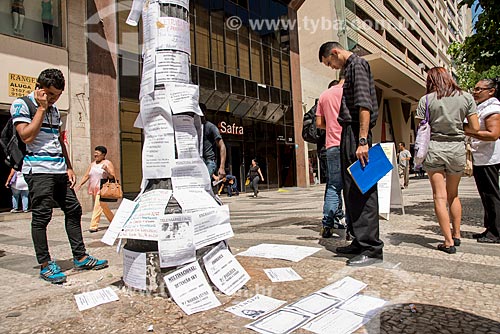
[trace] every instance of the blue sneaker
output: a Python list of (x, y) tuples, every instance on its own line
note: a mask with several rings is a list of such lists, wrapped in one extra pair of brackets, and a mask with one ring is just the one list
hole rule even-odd
[(48, 265), (40, 270), (40, 278), (54, 284), (60, 284), (66, 282), (66, 276), (65, 274), (61, 272), (61, 268), (53, 261), (49, 261)]
[(76, 270), (99, 270), (108, 267), (108, 261), (106, 260), (99, 260), (93, 256), (87, 255), (87, 256), (84, 260), (80, 261), (74, 259), (74, 265)]

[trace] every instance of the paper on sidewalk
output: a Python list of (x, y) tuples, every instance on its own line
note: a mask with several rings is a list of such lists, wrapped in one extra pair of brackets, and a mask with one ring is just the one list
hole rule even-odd
[(258, 257), (282, 259), (297, 262), (319, 251), (321, 248), (308, 247), (304, 246), (291, 245), (271, 244), (262, 244), (250, 247), (245, 251), (236, 255), (241, 256)]
[(304, 312), (313, 316), (317, 316), (328, 309), (340, 304), (342, 302), (341, 300), (327, 295), (322, 293), (317, 292), (309, 295), (287, 306), (287, 307), (291, 307)]
[(238, 316), (252, 319), (256, 319), (264, 315), (281, 306), (287, 302), (276, 299), (263, 295), (258, 294), (253, 297), (242, 302), (234, 306), (224, 309)]
[(368, 285), (348, 276), (336, 282), (325, 287), (318, 291), (343, 300), (346, 300), (357, 294)]
[(369, 320), (362, 317), (346, 311), (333, 308), (317, 318), (316, 318), (304, 326), (302, 328), (317, 334), (349, 334), (355, 331)]
[(312, 317), (292, 308), (285, 307), (261, 318), (245, 326), (247, 328), (263, 334), (283, 334), (290, 333), (299, 328), (309, 321)]
[(378, 313), (383, 306), (387, 304), (387, 301), (382, 299), (370, 296), (364, 295), (357, 295), (343, 303), (339, 308), (363, 316), (368, 317), (372, 317)]
[(106, 287), (106, 288), (78, 294), (74, 296), (79, 310), (81, 311), (86, 310), (99, 305), (110, 302), (119, 300), (117, 294), (113, 291), (111, 287)]
[(292, 268), (288, 267), (284, 268), (280, 268), (264, 269), (264, 271), (268, 277), (272, 282), (282, 282), (291, 281), (302, 280), (302, 276), (301, 278)]

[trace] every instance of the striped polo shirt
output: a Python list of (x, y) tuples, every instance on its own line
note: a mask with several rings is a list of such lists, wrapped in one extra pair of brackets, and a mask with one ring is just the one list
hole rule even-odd
[[(27, 174), (31, 173), (36, 174), (48, 173), (53, 174), (61, 174), (66, 173), (67, 169), (66, 163), (64, 158), (59, 140), (59, 128), (62, 124), (60, 114), (56, 106), (54, 104), (46, 113), (40, 131), (32, 143), (27, 144), (27, 154), (24, 158), (22, 170), (23, 174)], [(21, 99), (16, 99), (11, 106), (10, 112), (13, 119), (14, 124), (21, 123), (31, 123), (30, 113), (27, 104)], [(34, 92), (27, 95), (37, 107), (38, 105), (34, 97)]]

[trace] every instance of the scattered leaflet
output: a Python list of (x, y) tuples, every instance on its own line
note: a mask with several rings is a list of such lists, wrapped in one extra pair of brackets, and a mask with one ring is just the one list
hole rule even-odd
[(357, 294), (368, 285), (348, 276), (332, 284), (325, 287), (318, 291), (343, 300), (346, 300)]
[(241, 256), (258, 257), (282, 259), (297, 262), (321, 250), (321, 248), (317, 248), (302, 246), (292, 245), (270, 244), (262, 244), (250, 247), (245, 251), (236, 255)]
[(158, 248), (161, 268), (177, 266), (195, 261), (196, 261), (196, 251), (193, 239), (194, 231), (191, 215), (181, 214), (166, 214), (159, 217), (158, 232), (159, 237), (158, 242)]
[(208, 254), (203, 257), (204, 266), (213, 284), (222, 292), (227, 295), (232, 295), (241, 288), (244, 284), (250, 280), (250, 276), (236, 259), (229, 251), (222, 241), (218, 246), (214, 247)]
[(194, 262), (175, 271), (165, 276), (164, 279), (170, 294), (179, 307), (188, 315), (210, 309), (221, 305), (221, 304), (214, 294), (205, 277), (198, 262)]
[(325, 294), (319, 293), (314, 293), (302, 298), (286, 307), (292, 307), (305, 313), (313, 316), (317, 316), (328, 309), (340, 304), (342, 301), (339, 299), (331, 297)]
[(106, 287), (106, 288), (78, 294), (74, 296), (79, 310), (81, 311), (86, 310), (99, 305), (119, 300), (117, 294), (113, 291), (111, 287)]
[(234, 306), (224, 309), (227, 311), (244, 318), (256, 319), (264, 315), (285, 304), (286, 301), (279, 300), (263, 295), (258, 294), (253, 297), (242, 302)]
[(355, 331), (370, 320), (346, 311), (334, 308), (329, 310), (317, 318), (316, 318), (304, 326), (302, 328), (317, 334), (349, 334)]
[(313, 318), (311, 316), (292, 308), (285, 307), (261, 318), (245, 326), (247, 328), (263, 334), (283, 334), (290, 333), (299, 328)]
[(339, 308), (343, 310), (358, 314), (358, 315), (371, 318), (377, 314), (383, 306), (388, 302), (382, 299), (365, 295), (357, 295), (343, 303)]
[(292, 268), (288, 267), (286, 268), (282, 268), (264, 269), (264, 271), (268, 277), (273, 283), (276, 282), (282, 282), (291, 281), (302, 280), (302, 276), (301, 278)]
[(123, 281), (129, 286), (137, 289), (146, 290), (146, 253), (140, 252), (136, 252), (125, 249), (123, 249)]
[(192, 215), (193, 217), (194, 233), (194, 240), (197, 250), (205, 246), (216, 243), (216, 242), (228, 239), (234, 236), (234, 234), (230, 222), (230, 214), (228, 205), (225, 205), (194, 212)]
[(110, 246), (112, 246), (126, 224), (137, 208), (139, 203), (124, 198), (121, 203), (112, 221), (101, 240), (104, 243)]

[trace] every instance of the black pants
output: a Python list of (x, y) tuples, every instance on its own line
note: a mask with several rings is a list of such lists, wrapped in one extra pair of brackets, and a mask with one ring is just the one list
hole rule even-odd
[(493, 238), (500, 238), (500, 200), (499, 177), (500, 164), (495, 165), (481, 166), (473, 166), (473, 173), (475, 181), (484, 209), (484, 226), (488, 232), (486, 237)]
[[(346, 169), (357, 160), (356, 153), (359, 137), (359, 128), (354, 127), (350, 124), (344, 124), (342, 128), (341, 141), (341, 166), (342, 170), (344, 199), (346, 207), (346, 222), (351, 233), (355, 238), (353, 244), (363, 250), (362, 254), (373, 257), (377, 257), (382, 256), (383, 250), (383, 243), (379, 237), (379, 220), (378, 199), (377, 186), (375, 185), (363, 195)], [(368, 141), (371, 147), (371, 133), (369, 132)]]
[(52, 209), (57, 205), (62, 209), (65, 215), (65, 225), (66, 231), (71, 247), (74, 258), (79, 259), (85, 256), (86, 252), (81, 229), (81, 221), (82, 209), (73, 189), (70, 189), (70, 185), (67, 174), (23, 174), (28, 184), (30, 198), (32, 205), (32, 221), (31, 225), (32, 233), (32, 237), (38, 263), (43, 263), (51, 260), (48, 247), (47, 236), (47, 227), (52, 217)]
[(48, 23), (42, 23), (43, 27), (44, 39), (45, 43), (52, 43), (53, 39), (53, 25)]

